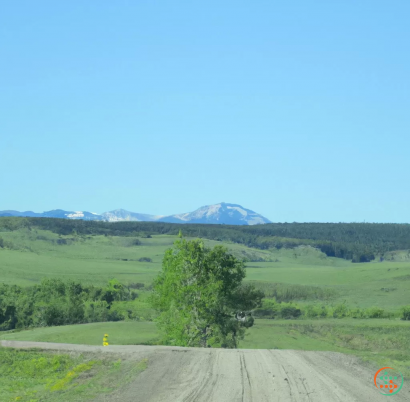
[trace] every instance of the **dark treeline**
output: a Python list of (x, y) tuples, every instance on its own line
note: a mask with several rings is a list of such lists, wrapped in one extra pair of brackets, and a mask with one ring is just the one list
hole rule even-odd
[(310, 245), (318, 248), (327, 255), (347, 259), (356, 262), (364, 262), (372, 260), (377, 256), (382, 256), (385, 252), (410, 248), (410, 224), (346, 223), (275, 223), (262, 225), (246, 226), (213, 225), (197, 224), (178, 224), (158, 222), (106, 222), (44, 218), (0, 218), (0, 230), (15, 230), (23, 227), (49, 230), (60, 235), (98, 235), (121, 236), (134, 236), (145, 237), (157, 234), (164, 234), (177, 235), (182, 228), (183, 236), (192, 237), (199, 237), (213, 240), (234, 242), (261, 249), (279, 248), (292, 248), (302, 245)]

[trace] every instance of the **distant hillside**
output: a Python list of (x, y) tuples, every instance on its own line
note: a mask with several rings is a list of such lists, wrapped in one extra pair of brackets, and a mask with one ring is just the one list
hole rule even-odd
[(0, 211), (0, 217), (5, 217), (9, 216), (21, 217), (56, 218), (69, 219), (94, 220), (99, 221), (103, 220), (101, 215), (94, 213), (83, 211), (67, 211), (59, 209), (48, 211), (41, 213), (36, 213), (32, 211), (27, 211), (23, 212), (17, 211), (12, 210)]
[(41, 217), (42, 214), (39, 214), (32, 211), (26, 211), (22, 212), (13, 210), (6, 210), (4, 211), (0, 211), (0, 217), (13, 217), (11, 216), (20, 217)]
[(184, 213), (170, 216), (146, 214), (133, 212), (122, 209), (118, 209), (100, 214), (84, 211), (67, 211), (59, 209), (41, 213), (37, 213), (30, 211), (21, 212), (12, 210), (4, 211), (0, 211), (0, 217), (9, 217), (13, 216), (26, 217), (42, 217), (78, 220), (105, 221), (110, 222), (133, 221), (137, 222), (142, 221), (157, 221), (173, 223), (197, 223), (218, 224), (241, 225), (253, 225), (257, 224), (270, 223), (268, 219), (260, 215), (253, 211), (236, 204), (220, 203), (218, 204), (202, 207), (192, 212)]
[(189, 223), (191, 224), (179, 224), (163, 222), (109, 222), (63, 219), (3, 217), (0, 220), (0, 231), (12, 231), (21, 228), (37, 228), (51, 231), (61, 235), (83, 235), (136, 236), (145, 237), (157, 234), (165, 234), (176, 235), (181, 229), (184, 237), (198, 237), (212, 240), (239, 243), (248, 246), (261, 249), (293, 249), (299, 246), (309, 246), (317, 248), (330, 257), (336, 257), (357, 262), (367, 262), (375, 259), (391, 258), (386, 254), (395, 250), (410, 250), (410, 224), (334, 223), (272, 223), (260, 225), (222, 225)]

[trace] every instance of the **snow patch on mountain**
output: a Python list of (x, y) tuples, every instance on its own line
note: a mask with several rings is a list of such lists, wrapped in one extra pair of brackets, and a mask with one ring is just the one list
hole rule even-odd
[(240, 207), (227, 206), (228, 209), (236, 210), (237, 211), (243, 215), (243, 216), (247, 216), (248, 215), (246, 211), (247, 210), (245, 210)]
[(112, 211), (106, 212), (101, 215), (103, 219), (109, 222), (130, 221), (155, 221), (163, 217), (162, 215), (155, 215), (136, 213), (132, 212), (122, 209), (118, 209)]
[(67, 218), (73, 219), (78, 218), (76, 219), (81, 218), (85, 217), (84, 216), (84, 213), (81, 211), (75, 211), (74, 213), (66, 214)]

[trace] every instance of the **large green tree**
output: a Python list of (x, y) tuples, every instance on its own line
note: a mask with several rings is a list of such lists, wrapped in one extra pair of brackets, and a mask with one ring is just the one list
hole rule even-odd
[(167, 250), (164, 257), (162, 271), (154, 282), (152, 299), (152, 304), (160, 313), (158, 318), (159, 326), (163, 330), (166, 344), (183, 346), (220, 347), (233, 348), (237, 347), (238, 341), (243, 338), (246, 328), (252, 326), (254, 321), (250, 311), (261, 305), (263, 293), (248, 285), (243, 285), (242, 281), (245, 277), (245, 268), (244, 263), (228, 253), (226, 248), (217, 246), (212, 249), (205, 247), (203, 241), (199, 240), (192, 241), (178, 240), (172, 249)]

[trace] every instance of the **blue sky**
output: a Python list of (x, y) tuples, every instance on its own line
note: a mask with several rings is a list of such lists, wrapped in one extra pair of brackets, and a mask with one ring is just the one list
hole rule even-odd
[(410, 146), (410, 5), (408, 1), (247, 1), (64, 1), (34, 1), (4, 2), (0, 5), (0, 209), (32, 210), (39, 212), (56, 208), (100, 212), (120, 208), (142, 213), (169, 214), (191, 211), (201, 206), (222, 201), (237, 203), (261, 213), (273, 221), (338, 221), (410, 222), (410, 195), (408, 158)]

